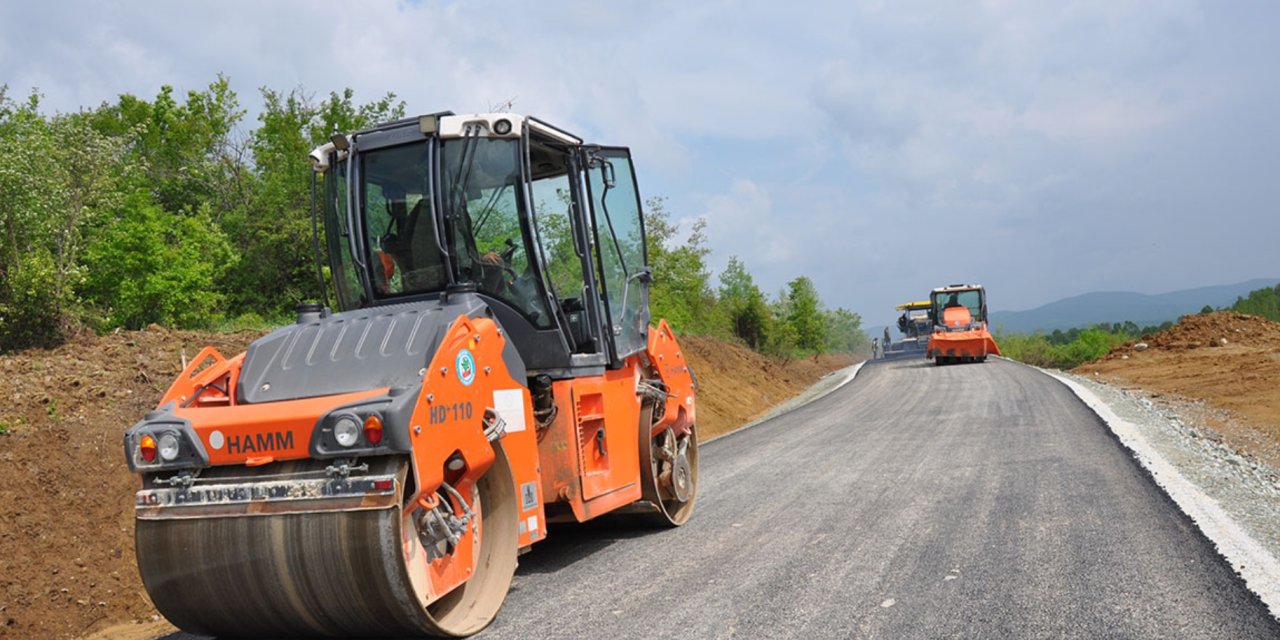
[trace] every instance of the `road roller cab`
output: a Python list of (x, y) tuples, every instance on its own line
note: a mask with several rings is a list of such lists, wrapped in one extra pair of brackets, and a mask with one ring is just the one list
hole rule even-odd
[(976, 284), (956, 284), (934, 289), (930, 296), (930, 317), (933, 323), (933, 329), (928, 342), (926, 357), (934, 359), (936, 365), (985, 361), (988, 355), (999, 355), (999, 350), (987, 327), (987, 308), (984, 287)]
[(669, 326), (649, 324), (647, 254), (639, 194), (628, 149), (593, 145), (538, 119), (506, 113), (459, 116), (445, 111), (334, 138), (313, 152), (317, 261), (337, 305), (300, 304), (296, 323), (257, 339), (243, 354), (228, 358), (208, 347), (179, 375), (156, 408), (124, 434), (125, 458), (143, 483), (136, 497), (138, 562), (145, 586), (162, 614), (184, 630), (221, 635), (468, 635), (489, 624), (505, 596), (519, 552), (545, 537), (548, 520), (584, 521), (609, 512), (630, 511), (651, 522), (677, 526), (690, 516), (696, 497), (697, 450), (693, 376)]

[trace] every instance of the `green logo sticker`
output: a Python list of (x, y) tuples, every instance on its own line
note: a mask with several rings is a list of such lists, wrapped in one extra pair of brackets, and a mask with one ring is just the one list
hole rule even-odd
[(466, 348), (460, 350), (456, 358), (456, 369), (459, 380), (465, 385), (470, 386), (474, 381), (476, 364), (472, 353)]

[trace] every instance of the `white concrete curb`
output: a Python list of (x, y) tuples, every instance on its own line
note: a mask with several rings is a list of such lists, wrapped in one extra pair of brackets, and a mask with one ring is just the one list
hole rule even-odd
[(1250, 537), (1217, 503), (1186, 478), (1148, 443), (1136, 426), (1116, 415), (1110, 407), (1084, 386), (1056, 372), (1040, 369), (1066, 386), (1103, 420), (1122, 443), (1131, 450), (1140, 464), (1150, 472), (1155, 481), (1212, 542), (1253, 592), (1257, 594), (1268, 607), (1273, 616), (1280, 618), (1280, 561)]

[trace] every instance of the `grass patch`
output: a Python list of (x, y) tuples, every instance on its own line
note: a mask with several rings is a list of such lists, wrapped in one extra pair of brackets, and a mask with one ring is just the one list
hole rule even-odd
[(1131, 322), (1113, 324), (1105, 323), (1084, 329), (1056, 330), (1052, 333), (1012, 334), (997, 330), (995, 337), (1002, 354), (1008, 357), (1031, 365), (1048, 368), (1069, 369), (1100, 358), (1121, 344), (1162, 331), (1173, 325), (1169, 322), (1147, 327), (1139, 327)]

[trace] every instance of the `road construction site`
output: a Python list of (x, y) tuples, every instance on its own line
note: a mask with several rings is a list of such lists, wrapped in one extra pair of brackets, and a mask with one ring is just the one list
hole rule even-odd
[(1280, 633), (1280, 622), (1205, 533), (1175, 502), (1117, 434), (1061, 382), (1035, 369), (999, 358), (971, 367), (935, 367), (923, 361), (867, 362), (852, 381), (801, 408), (708, 443), (702, 450), (702, 512), (679, 530), (641, 531), (607, 522), (553, 531), (547, 542), (523, 557), (508, 602), (496, 622), (478, 638), (555, 637), (1113, 637), (1268, 638)]
[[(484, 637), (513, 637), (531, 629), (589, 637), (650, 635), (681, 637), (840, 635), (1091, 635), (1124, 629), (1123, 635), (1164, 635), (1171, 628), (1188, 637), (1275, 637), (1274, 617), (1234, 566), (1135, 459), (1133, 453), (1060, 384), (1027, 367), (996, 359), (977, 366), (936, 368), (922, 359), (870, 363), (849, 383), (815, 402), (710, 443), (703, 448), (702, 513), (682, 529), (642, 532), (608, 523), (555, 530), (546, 543), (523, 556), (505, 610)], [(13, 383), (20, 424), (4, 437), (6, 528), (0, 539), (5, 580), (4, 637), (175, 638), (173, 628), (155, 615), (132, 566), (132, 479), (117, 460), (118, 423), (155, 402), (157, 382), (175, 374), (183, 352), (210, 341), (232, 351), (257, 335), (202, 336), (156, 329), (90, 339), (91, 347), (0, 357), (0, 367)], [(1235, 449), (1220, 425), (1261, 422), (1205, 401), (1104, 378), (1085, 366), (1076, 379), (1144, 433), (1158, 451), (1276, 557), (1274, 526), (1280, 518), (1280, 478), (1262, 456)], [(840, 362), (777, 363), (706, 340), (690, 347), (706, 388), (731, 387), (733, 371), (749, 370), (761, 405), (789, 396)], [(1238, 367), (1239, 360), (1279, 346), (1240, 337), (1214, 347), (1204, 331), (1182, 340), (1154, 340), (1142, 351), (1120, 350), (1096, 366), (1128, 366), (1135, 376), (1149, 360), (1166, 369), (1166, 358), (1199, 358), (1206, 375)], [(569, 630), (557, 612), (571, 605), (600, 615)], [(71, 513), (55, 507), (82, 495), (109, 495)], [(672, 544), (692, 545), (677, 563), (660, 550)], [(1215, 327), (1235, 337), (1248, 319)], [(43, 445), (52, 440), (71, 444), (56, 454)], [(762, 385), (781, 377), (789, 383), (767, 392)], [(776, 488), (763, 494), (750, 488), (760, 481)], [(720, 426), (746, 421), (741, 412)], [(60, 512), (61, 527), (46, 526)]]

